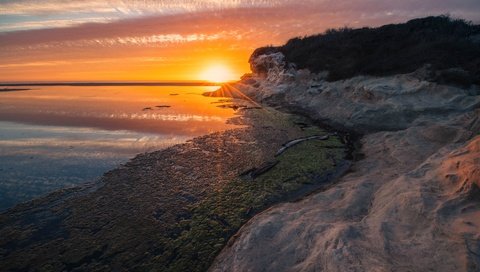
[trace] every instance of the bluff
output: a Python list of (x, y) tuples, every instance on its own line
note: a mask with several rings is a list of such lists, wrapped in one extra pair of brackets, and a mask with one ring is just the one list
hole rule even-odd
[[(410, 21), (405, 24), (385, 26), (375, 29), (340, 30), (330, 31), (322, 35), (291, 40), (285, 46), (260, 48), (249, 58), (253, 73), (244, 76), (240, 82), (225, 87), (216, 93), (239, 97), (248, 97), (259, 102), (290, 111), (300, 112), (322, 123), (360, 135), (360, 151), (363, 155), (339, 181), (328, 189), (311, 195), (298, 202), (279, 204), (252, 218), (235, 236), (216, 259), (210, 270), (215, 271), (480, 271), (480, 94), (478, 71), (480, 61), (479, 52), (478, 26), (444, 17), (432, 17)], [(419, 43), (411, 42), (421, 36)]]
[[(393, 24), (375, 28), (349, 29), (351, 28), (331, 29), (322, 34), (289, 40), (285, 45), (277, 47), (265, 47), (255, 50), (250, 58), (251, 62), (259, 56), (276, 52), (282, 53), (287, 63), (294, 64), (299, 69), (307, 69), (316, 73), (328, 71), (327, 80), (332, 81), (350, 78), (359, 75), (385, 76), (412, 72), (426, 65), (429, 73), (425, 75), (427, 80), (442, 83), (462, 85), (480, 84), (480, 26), (458, 19), (454, 20), (446, 16), (438, 16), (411, 20), (403, 24)], [(265, 71), (265, 67), (257, 65), (251, 65), (252, 71), (256, 73), (261, 73)]]

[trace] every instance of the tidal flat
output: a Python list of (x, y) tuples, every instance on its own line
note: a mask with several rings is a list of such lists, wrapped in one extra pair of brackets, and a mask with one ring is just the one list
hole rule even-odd
[[(349, 161), (345, 159), (347, 148), (340, 135), (320, 128), (309, 120), (300, 116), (280, 112), (272, 108), (249, 104), (244, 100), (225, 101), (238, 109), (239, 115), (229, 121), (242, 127), (200, 137), (159, 151), (141, 154), (122, 166), (104, 174), (99, 182), (70, 189), (61, 190), (49, 195), (15, 207), (0, 215), (0, 265), (7, 270), (70, 270), (93, 271), (126, 269), (132, 271), (156, 270), (161, 271), (205, 271), (222, 248), (229, 245), (239, 228), (256, 214), (281, 201), (293, 201), (311, 192), (330, 186), (334, 180), (348, 169)], [(292, 146), (280, 155), (274, 156), (283, 145), (293, 140), (315, 135), (329, 136), (301, 142)]]
[[(202, 96), (203, 92), (216, 88), (206, 86), (158, 86), (124, 85), (120, 86), (17, 86), (18, 88), (33, 87), (30, 91), (0, 92), (0, 193), (0, 212), (20, 203), (45, 195), (59, 189), (72, 187), (97, 180), (106, 172), (128, 161), (139, 153), (151, 152), (182, 143), (192, 138), (236, 127), (225, 122), (235, 114), (233, 109), (216, 107), (216, 99)], [(178, 96), (170, 95), (174, 90)]]

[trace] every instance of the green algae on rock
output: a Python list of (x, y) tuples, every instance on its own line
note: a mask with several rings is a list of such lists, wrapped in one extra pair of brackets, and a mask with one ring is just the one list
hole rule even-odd
[[(159, 151), (139, 155), (124, 166), (106, 173), (101, 181), (103, 185), (93, 190), (89, 188), (64, 190), (26, 204), (20, 205), (0, 215), (0, 266), (7, 270), (63, 270), (98, 271), (108, 269), (175, 271), (203, 271), (207, 269), (215, 257), (242, 225), (256, 214), (281, 201), (294, 200), (308, 193), (329, 185), (330, 181), (345, 170), (348, 164), (344, 158), (346, 149), (339, 136), (333, 134), (325, 140), (312, 140), (303, 142), (289, 148), (279, 156), (274, 157), (282, 145), (294, 139), (316, 135), (330, 134), (303, 117), (279, 112), (270, 108), (260, 108), (249, 105), (241, 108), (241, 114), (230, 121), (244, 127), (196, 138), (189, 142)], [(275, 165), (254, 178), (244, 177), (242, 173), (272, 160), (278, 161)], [(247, 104), (247, 102), (234, 100), (227, 103)], [(37, 236), (41, 233), (46, 234), (41, 240)]]
[[(278, 157), (279, 162), (269, 171), (253, 180), (246, 180), (239, 177), (233, 180), (222, 188), (209, 196), (191, 209), (192, 217), (177, 224), (179, 236), (172, 239), (166, 244), (169, 249), (170, 256), (162, 256), (162, 261), (158, 262), (162, 271), (203, 271), (207, 269), (213, 259), (223, 247), (228, 239), (250, 218), (255, 214), (273, 204), (282, 200), (291, 199), (319, 187), (314, 185), (325, 185), (322, 181), (329, 177), (333, 176), (336, 163), (342, 161), (344, 154), (344, 148), (337, 138), (327, 141), (314, 141), (304, 142), (290, 149)], [(327, 144), (338, 148), (326, 150), (322, 148)]]

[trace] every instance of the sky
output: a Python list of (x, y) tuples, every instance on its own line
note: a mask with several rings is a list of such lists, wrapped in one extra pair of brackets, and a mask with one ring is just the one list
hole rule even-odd
[(141, 0), (73, 0), (69, 1), (55, 0), (0, 0), (0, 82), (27, 81), (167, 81), (206, 80), (206, 71), (229, 70), (229, 79), (235, 79), (249, 71), (248, 58), (254, 49), (266, 45), (281, 45), (291, 38), (319, 33), (331, 28), (346, 26), (350, 27), (379, 26), (384, 24), (405, 22), (409, 19), (433, 15), (448, 14), (453, 17), (480, 23), (480, 0), (383, 0), (223, 0), (162, 0), (157, 1)]

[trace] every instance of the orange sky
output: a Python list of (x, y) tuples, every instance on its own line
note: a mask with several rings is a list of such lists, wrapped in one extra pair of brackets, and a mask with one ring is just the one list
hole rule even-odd
[(174, 1), (99, 1), (95, 0), (77, 1), (46, 0), (39, 3), (31, 0), (0, 2), (0, 81), (123, 81), (204, 80), (203, 72), (211, 66), (221, 64), (229, 68), (236, 79), (249, 70), (248, 57), (255, 48), (270, 44), (282, 44), (292, 37), (318, 33), (328, 28), (345, 26), (356, 27), (381, 25), (387, 23), (401, 22), (416, 17), (446, 13), (478, 22), (480, 11), (480, 5), (477, 0), (442, 1), (438, 0), (408, 1), (359, 0), (355, 1), (299, 0), (244, 1), (240, 0), (208, 1), (182, 0)]

